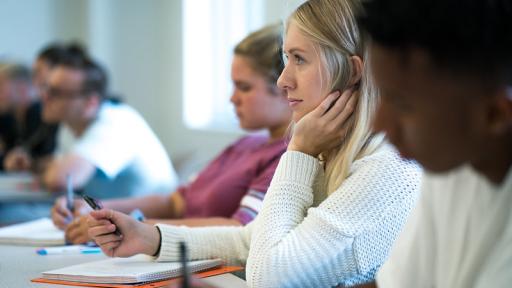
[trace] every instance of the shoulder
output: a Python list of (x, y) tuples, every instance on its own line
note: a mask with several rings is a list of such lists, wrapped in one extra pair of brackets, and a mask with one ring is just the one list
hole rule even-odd
[(118, 103), (104, 102), (101, 106), (99, 112), (99, 118), (114, 117), (140, 117), (140, 115), (135, 109), (128, 105), (123, 103)]
[(93, 122), (92, 127), (112, 127), (123, 128), (130, 127), (130, 129), (120, 129), (123, 131), (133, 133), (143, 128), (149, 128), (146, 122), (143, 118), (135, 109), (130, 106), (126, 104), (120, 103), (113, 103), (107, 102), (103, 103), (99, 110), (97, 119)]
[(351, 174), (355, 173), (360, 170), (365, 170), (369, 169), (374, 170), (378, 170), (384, 174), (391, 174), (399, 172), (405, 172), (412, 173), (417, 176), (422, 172), (420, 166), (414, 161), (401, 158), (395, 148), (388, 144), (384, 144), (372, 153), (357, 160), (353, 163), (350, 170)]
[[(349, 197), (348, 203), (354, 203), (358, 199), (363, 202), (360, 203), (362, 211), (369, 205), (378, 206), (385, 210), (385, 206), (400, 202), (406, 201), (411, 204), (413, 203), (419, 194), (422, 175), (422, 170), (417, 163), (402, 159), (398, 154), (395, 149), (387, 145), (385, 145), (373, 153), (358, 160), (353, 163), (349, 176), (342, 182), (340, 187), (331, 195), (345, 200)], [(357, 204), (350, 204), (356, 207)]]
[(239, 146), (252, 147), (256, 147), (261, 145), (267, 142), (268, 141), (268, 137), (263, 135), (250, 134), (248, 135), (243, 136), (236, 141), (233, 145)]
[(481, 176), (477, 173), (468, 165), (463, 165), (444, 173), (433, 173), (425, 170), (424, 178), (424, 182), (429, 185), (435, 186), (440, 185), (446, 185), (450, 183), (455, 183), (463, 184), (461, 183), (469, 180), (478, 181), (481, 179)]
[(268, 137), (267, 137), (263, 135), (259, 135), (249, 134), (251, 135), (247, 135), (243, 136), (228, 146), (225, 150), (232, 151), (241, 152), (245, 153), (249, 151), (252, 151), (261, 147), (268, 141)]

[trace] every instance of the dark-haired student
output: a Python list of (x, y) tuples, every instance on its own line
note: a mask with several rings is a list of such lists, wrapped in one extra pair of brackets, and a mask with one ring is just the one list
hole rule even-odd
[(10, 131), (10, 143), (13, 144), (7, 146), (5, 157), (0, 164), (7, 171), (26, 171), (30, 170), (37, 173), (43, 170), (56, 146), (56, 140), (58, 128), (58, 124), (54, 123), (44, 123), (42, 117), (42, 111), (41, 90), (46, 85), (50, 72), (57, 64), (64, 57), (69, 54), (86, 55), (84, 50), (79, 44), (71, 44), (53, 43), (44, 47), (37, 55), (36, 59), (33, 64), (32, 71), (23, 72), (23, 69), (17, 69), (18, 80), (17, 85), (23, 84), (31, 88), (23, 90), (17, 89), (16, 102), (18, 107), (14, 109), (16, 117), (7, 118), (8, 123), (2, 122), (2, 130)]
[(379, 0), (366, 3), (366, 14), (359, 20), (373, 39), (371, 54), (375, 79), (382, 92), (382, 99), (375, 122), (376, 129), (385, 132), (404, 157), (417, 159), (426, 169), (421, 199), (393, 248), (390, 257), (378, 273), (376, 282), (366, 287), (486, 287), (512, 287), (512, 21), (512, 2), (508, 0), (477, 0), (460, 2), (453, 0)]
[(104, 70), (94, 61), (79, 53), (69, 53), (51, 70), (47, 84), (42, 93), (44, 120), (49, 123), (60, 123), (57, 152), (42, 175), (42, 182), (49, 190), (64, 191), (67, 174), (72, 176), (74, 188), (82, 188), (86, 194), (100, 199), (118, 197), (127, 197), (166, 191), (175, 187), (177, 178), (166, 151), (154, 133), (139, 113), (125, 104), (110, 100), (107, 96), (107, 76)]

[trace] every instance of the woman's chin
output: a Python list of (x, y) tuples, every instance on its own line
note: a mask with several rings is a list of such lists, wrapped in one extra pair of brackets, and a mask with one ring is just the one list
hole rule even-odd
[(292, 120), (294, 124), (295, 122), (295, 124), (301, 120), (304, 116), (304, 114), (302, 113), (294, 112), (292, 116)]

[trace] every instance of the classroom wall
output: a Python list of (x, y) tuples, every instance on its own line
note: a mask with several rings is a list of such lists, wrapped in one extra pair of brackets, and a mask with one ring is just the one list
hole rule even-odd
[[(112, 90), (122, 95), (127, 103), (133, 106), (144, 116), (160, 138), (173, 160), (186, 175), (191, 171), (199, 168), (229, 143), (241, 134), (215, 131), (202, 131), (187, 129), (182, 120), (181, 35), (181, 15), (182, 5), (180, 0), (34, 0), (0, 0), (0, 57), (9, 56), (30, 63), (37, 51), (47, 43), (54, 40), (79, 40), (85, 43), (93, 55), (109, 69)], [(265, 0), (265, 19), (267, 23), (279, 21), (301, 1), (295, 0)]]

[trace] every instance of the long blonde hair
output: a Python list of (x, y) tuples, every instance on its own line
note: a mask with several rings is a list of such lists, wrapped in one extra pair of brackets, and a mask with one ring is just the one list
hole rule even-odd
[(357, 106), (352, 116), (353, 122), (341, 145), (336, 148), (321, 153), (320, 158), (325, 161), (326, 190), (328, 195), (333, 193), (350, 174), (352, 163), (356, 160), (373, 153), (385, 141), (383, 136), (372, 133), (372, 120), (379, 100), (378, 93), (372, 81), (366, 44), (360, 32), (355, 19), (355, 15), (362, 7), (360, 0), (309, 0), (297, 8), (289, 17), (287, 27), (292, 23), (319, 48), (319, 53), (327, 71), (327, 81), (330, 85), (331, 91), (337, 90), (344, 91), (347, 87), (354, 69), (350, 56), (359, 56), (363, 61), (364, 65), (357, 95)]

